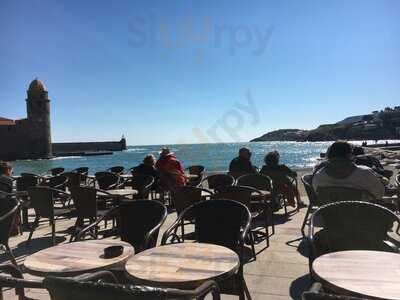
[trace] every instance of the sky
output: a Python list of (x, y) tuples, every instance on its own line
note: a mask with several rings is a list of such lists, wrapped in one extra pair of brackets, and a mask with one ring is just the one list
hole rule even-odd
[(0, 0), (0, 116), (15, 119), (26, 117), (25, 101), (28, 84), (37, 76), (48, 88), (51, 105), (52, 137), (55, 142), (118, 140), (124, 133), (130, 145), (247, 141), (271, 130), (286, 128), (312, 129), (321, 124), (334, 123), (348, 116), (362, 114), (386, 107), (400, 105), (400, 0), (255, 0), (251, 1), (215, 0), (130, 0), (108, 1)]

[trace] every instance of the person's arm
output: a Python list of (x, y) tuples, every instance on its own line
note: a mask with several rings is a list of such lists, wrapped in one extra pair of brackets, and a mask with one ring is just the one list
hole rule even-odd
[(372, 170), (368, 169), (364, 169), (362, 173), (360, 178), (361, 184), (365, 186), (365, 189), (372, 193), (377, 199), (382, 199), (385, 193), (385, 189), (384, 185), (380, 179), (375, 174)]
[(296, 178), (297, 176), (297, 172), (294, 171), (285, 165), (282, 165), (285, 175), (286, 175), (292, 178)]

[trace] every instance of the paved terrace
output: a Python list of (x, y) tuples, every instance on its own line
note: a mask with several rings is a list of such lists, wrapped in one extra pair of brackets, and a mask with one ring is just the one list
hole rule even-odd
[[(300, 242), (298, 239), (301, 237), (300, 228), (307, 208), (302, 208), (299, 213), (294, 213), (287, 219), (282, 215), (278, 215), (275, 235), (270, 238), (270, 247), (264, 250), (266, 245), (265, 240), (256, 246), (256, 252), (262, 251), (257, 256), (257, 260), (246, 264), (244, 268), (245, 278), (251, 294), (254, 300), (263, 299), (277, 300), (290, 299), (300, 299), (301, 293), (309, 287), (311, 282), (308, 270), (308, 260), (305, 254), (307, 250), (303, 242), (299, 247)], [(51, 239), (51, 229), (47, 222), (43, 221), (34, 233), (31, 244), (28, 248), (25, 244), (28, 236), (28, 232), (16, 237), (11, 238), (10, 243), (19, 264), (22, 265), (25, 258), (31, 254), (48, 247), (52, 246)], [(75, 220), (61, 219), (56, 221), (57, 239), (58, 243), (67, 243), (70, 237), (66, 230), (73, 224)], [(27, 296), (36, 299), (49, 299), (49, 296), (45, 290), (31, 289), (27, 291)], [(176, 213), (170, 213), (160, 232), (162, 234), (176, 218)], [(17, 299), (13, 291), (5, 289), (4, 293), (5, 299)], [(238, 299), (238, 297), (233, 296), (223, 295), (221, 299)], [(7, 255), (1, 254), (0, 258), (0, 262), (7, 261)], [(33, 278), (33, 276), (25, 273), (25, 278)]]

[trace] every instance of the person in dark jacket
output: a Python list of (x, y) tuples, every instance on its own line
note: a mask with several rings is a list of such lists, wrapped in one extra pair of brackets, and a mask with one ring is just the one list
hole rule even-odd
[(231, 162), (229, 166), (229, 174), (236, 178), (242, 175), (248, 174), (257, 173), (257, 169), (251, 162), (251, 155), (252, 155), (251, 151), (247, 148), (240, 148), (238, 157), (234, 158)]
[(142, 163), (132, 169), (132, 174), (133, 176), (142, 175), (148, 175), (153, 177), (154, 178), (154, 182), (152, 186), (152, 189), (157, 189), (159, 185), (159, 175), (155, 167), (156, 160), (154, 155), (150, 154), (146, 156), (145, 157)]
[(156, 179), (158, 176), (155, 166), (156, 159), (155, 159), (154, 155), (150, 154), (150, 155), (145, 156), (142, 163), (139, 165), (133, 168), (132, 171), (133, 175), (148, 175), (152, 176)]
[(276, 150), (267, 154), (264, 159), (265, 164), (261, 169), (260, 173), (269, 177), (272, 179), (274, 188), (277, 193), (283, 194), (288, 201), (288, 204), (294, 207), (296, 206), (295, 198), (297, 198), (299, 205), (303, 205), (299, 197), (299, 193), (295, 184), (295, 180), (298, 174), (285, 165), (283, 164), (279, 164), (280, 155)]

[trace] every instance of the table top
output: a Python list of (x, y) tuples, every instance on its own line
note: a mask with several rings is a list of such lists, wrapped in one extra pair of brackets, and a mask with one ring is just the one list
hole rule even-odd
[[(111, 240), (89, 240), (86, 241), (70, 243), (59, 245), (42, 250), (31, 255), (24, 260), (24, 265), (28, 272), (34, 275), (41, 276), (46, 276), (50, 275), (59, 276), (74, 276), (79, 274), (117, 267), (122, 267), (125, 263), (134, 253), (133, 247), (129, 244), (121, 241)], [(120, 256), (113, 258), (103, 258), (104, 248), (115, 245), (120, 245), (124, 247), (124, 251)]]
[(147, 250), (136, 255), (129, 259), (126, 265), (126, 269), (131, 278), (139, 283), (160, 286), (185, 287), (195, 287), (208, 279), (218, 280), (226, 278), (236, 273), (239, 267), (240, 263), (238, 255), (233, 251), (227, 248), (217, 245), (200, 243), (181, 243), (157, 247)]
[(400, 254), (387, 252), (369, 251), (341, 251), (320, 256), (313, 262), (312, 271), (315, 278), (325, 286), (335, 292), (347, 295), (366, 297), (369, 299), (400, 299)]
[(138, 193), (138, 191), (134, 189), (114, 189), (110, 190), (106, 190), (105, 192), (109, 194), (103, 194), (99, 193), (99, 196), (103, 196), (108, 197), (111, 195), (112, 196), (121, 197), (133, 195), (137, 195)]

